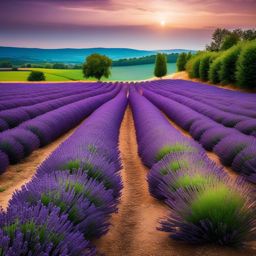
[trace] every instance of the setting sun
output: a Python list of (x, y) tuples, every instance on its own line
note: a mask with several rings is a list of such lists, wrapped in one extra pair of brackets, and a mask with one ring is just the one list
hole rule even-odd
[(165, 20), (161, 20), (160, 23), (160, 24), (163, 28), (166, 24), (166, 21)]

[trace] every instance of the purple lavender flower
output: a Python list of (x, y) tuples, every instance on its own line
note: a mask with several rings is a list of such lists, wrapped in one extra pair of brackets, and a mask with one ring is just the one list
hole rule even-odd
[(244, 149), (254, 141), (254, 139), (242, 134), (229, 134), (231, 135), (227, 136), (220, 140), (220, 141), (213, 149), (213, 150), (219, 157), (223, 165), (232, 165), (232, 163), (235, 157)]
[(111, 191), (106, 191), (103, 185), (91, 180), (88, 180), (87, 176), (80, 172), (75, 175), (70, 175), (60, 172), (56, 173), (52, 173), (39, 178), (34, 178), (31, 182), (24, 186), (20, 191), (16, 191), (9, 203), (8, 209), (15, 207), (31, 206), (35, 205), (39, 202), (46, 206), (53, 205), (60, 208), (60, 212), (67, 214), (70, 221), (84, 234), (86, 238), (98, 237), (105, 233), (106, 233), (109, 223), (107, 221), (108, 214), (116, 211), (116, 205), (117, 201), (113, 199)]
[(174, 202), (172, 199), (168, 202), (171, 208), (169, 217), (161, 221), (161, 225), (160, 230), (170, 233), (170, 237), (177, 240), (185, 241), (191, 243), (215, 243), (223, 245), (238, 245), (248, 241), (255, 240), (256, 232), (255, 226), (256, 222), (255, 218), (256, 208), (255, 200), (251, 197), (252, 192), (247, 185), (241, 183), (237, 184), (230, 181), (229, 182), (228, 186), (221, 183), (212, 182), (212, 185), (207, 184), (204, 189), (187, 191), (185, 192), (176, 193), (176, 199)]
[(0, 149), (0, 174), (1, 174), (5, 171), (9, 164), (9, 160), (7, 154), (6, 154), (2, 151)]
[(82, 234), (78, 231), (74, 231), (74, 227), (71, 222), (67, 220), (67, 215), (62, 215), (58, 208), (50, 207), (45, 207), (39, 204), (34, 207), (12, 208), (6, 213), (1, 213), (0, 218), (0, 246), (2, 255), (18, 256), (25, 255), (69, 255), (78, 256), (76, 255), (92, 256), (96, 254), (95, 250), (88, 241), (85, 240)]
[(6, 137), (2, 134), (0, 134), (0, 150), (4, 152), (7, 156), (8, 154), (9, 162), (12, 164), (14, 164), (20, 161), (24, 156), (24, 149), (21, 143), (20, 143), (16, 140), (10, 136)]

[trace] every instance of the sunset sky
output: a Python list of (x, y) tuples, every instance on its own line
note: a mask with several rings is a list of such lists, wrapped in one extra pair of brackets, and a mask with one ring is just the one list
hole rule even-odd
[(202, 49), (210, 40), (211, 34), (216, 27), (237, 28), (253, 28), (256, 24), (256, 0), (231, 0), (227, 1), (217, 0), (93, 0), (0, 0), (0, 46), (16, 46), (50, 48), (62, 48), (66, 47), (73, 48), (98, 47), (125, 47), (141, 49), (168, 49), (175, 48)]

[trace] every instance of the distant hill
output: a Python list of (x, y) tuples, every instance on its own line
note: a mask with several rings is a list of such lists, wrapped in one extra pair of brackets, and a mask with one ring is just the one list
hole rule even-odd
[(93, 53), (97, 53), (106, 55), (114, 60), (132, 58), (136, 58), (140, 57), (153, 55), (159, 52), (163, 52), (169, 54), (173, 53), (188, 52), (192, 50), (181, 49), (159, 50), (151, 50), (153, 51), (145, 50), (140, 50), (125, 48), (93, 48), (75, 49), (71, 48), (57, 49), (47, 49), (31, 48), (9, 47), (0, 46), (0, 60), (10, 60), (13, 64), (18, 63), (40, 63), (47, 62), (52, 63), (56, 62), (67, 63), (74, 63), (72, 64), (81, 63), (84, 61), (85, 57)]

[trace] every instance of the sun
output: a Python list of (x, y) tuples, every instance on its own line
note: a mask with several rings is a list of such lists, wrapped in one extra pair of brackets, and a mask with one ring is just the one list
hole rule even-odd
[(165, 20), (161, 20), (160, 23), (160, 24), (163, 28), (164, 26), (165, 28), (166, 22)]

